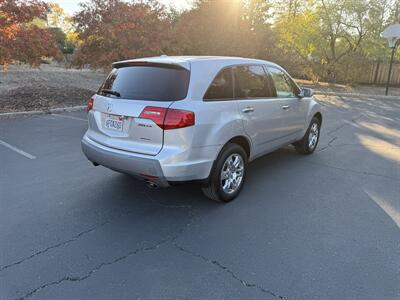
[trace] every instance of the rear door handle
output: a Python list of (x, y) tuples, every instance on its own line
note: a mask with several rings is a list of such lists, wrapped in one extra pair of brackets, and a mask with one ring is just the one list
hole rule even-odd
[(254, 110), (254, 108), (252, 107), (247, 107), (241, 110), (243, 111), (241, 112), (246, 113), (253, 112)]
[(281, 107), (283, 108), (281, 109), (287, 110), (291, 107), (289, 105), (285, 105)]

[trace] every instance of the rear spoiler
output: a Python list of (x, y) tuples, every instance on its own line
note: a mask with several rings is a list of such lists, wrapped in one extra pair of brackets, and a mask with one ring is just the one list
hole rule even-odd
[(162, 68), (179, 69), (189, 70), (188, 68), (181, 64), (177, 63), (166, 63), (162, 62), (142, 61), (118, 61), (120, 62), (116, 62), (112, 63), (112, 67), (115, 68), (120, 68), (134, 66), (141, 66), (158, 67)]

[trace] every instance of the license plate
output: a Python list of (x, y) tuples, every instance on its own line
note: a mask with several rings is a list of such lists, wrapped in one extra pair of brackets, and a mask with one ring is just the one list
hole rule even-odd
[(121, 121), (119, 116), (107, 116), (105, 120), (105, 128), (116, 131), (118, 131), (122, 132), (123, 128), (123, 121), (122, 119)]

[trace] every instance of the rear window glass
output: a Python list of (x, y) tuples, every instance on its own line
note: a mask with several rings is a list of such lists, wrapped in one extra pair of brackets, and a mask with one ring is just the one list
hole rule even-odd
[[(99, 94), (110, 97), (119, 97), (124, 99), (162, 101), (170, 101), (181, 100), (185, 98), (188, 90), (190, 73), (188, 70), (182, 68), (151, 66), (130, 66), (113, 69), (99, 90)], [(107, 89), (108, 92), (102, 91)]]

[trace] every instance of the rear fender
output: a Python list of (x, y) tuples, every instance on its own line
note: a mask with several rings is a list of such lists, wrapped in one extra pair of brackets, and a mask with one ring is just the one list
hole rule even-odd
[(195, 112), (195, 126), (191, 127), (193, 131), (188, 135), (177, 135), (177, 133), (165, 131), (165, 140), (164, 147), (168, 146), (172, 140), (180, 140), (180, 145), (184, 144), (193, 149), (196, 149), (195, 154), (199, 150), (210, 159), (215, 160), (223, 146), (232, 138), (238, 136), (244, 136), (252, 147), (250, 138), (245, 134), (241, 117), (238, 111), (236, 101), (184, 101), (174, 102), (171, 107)]

